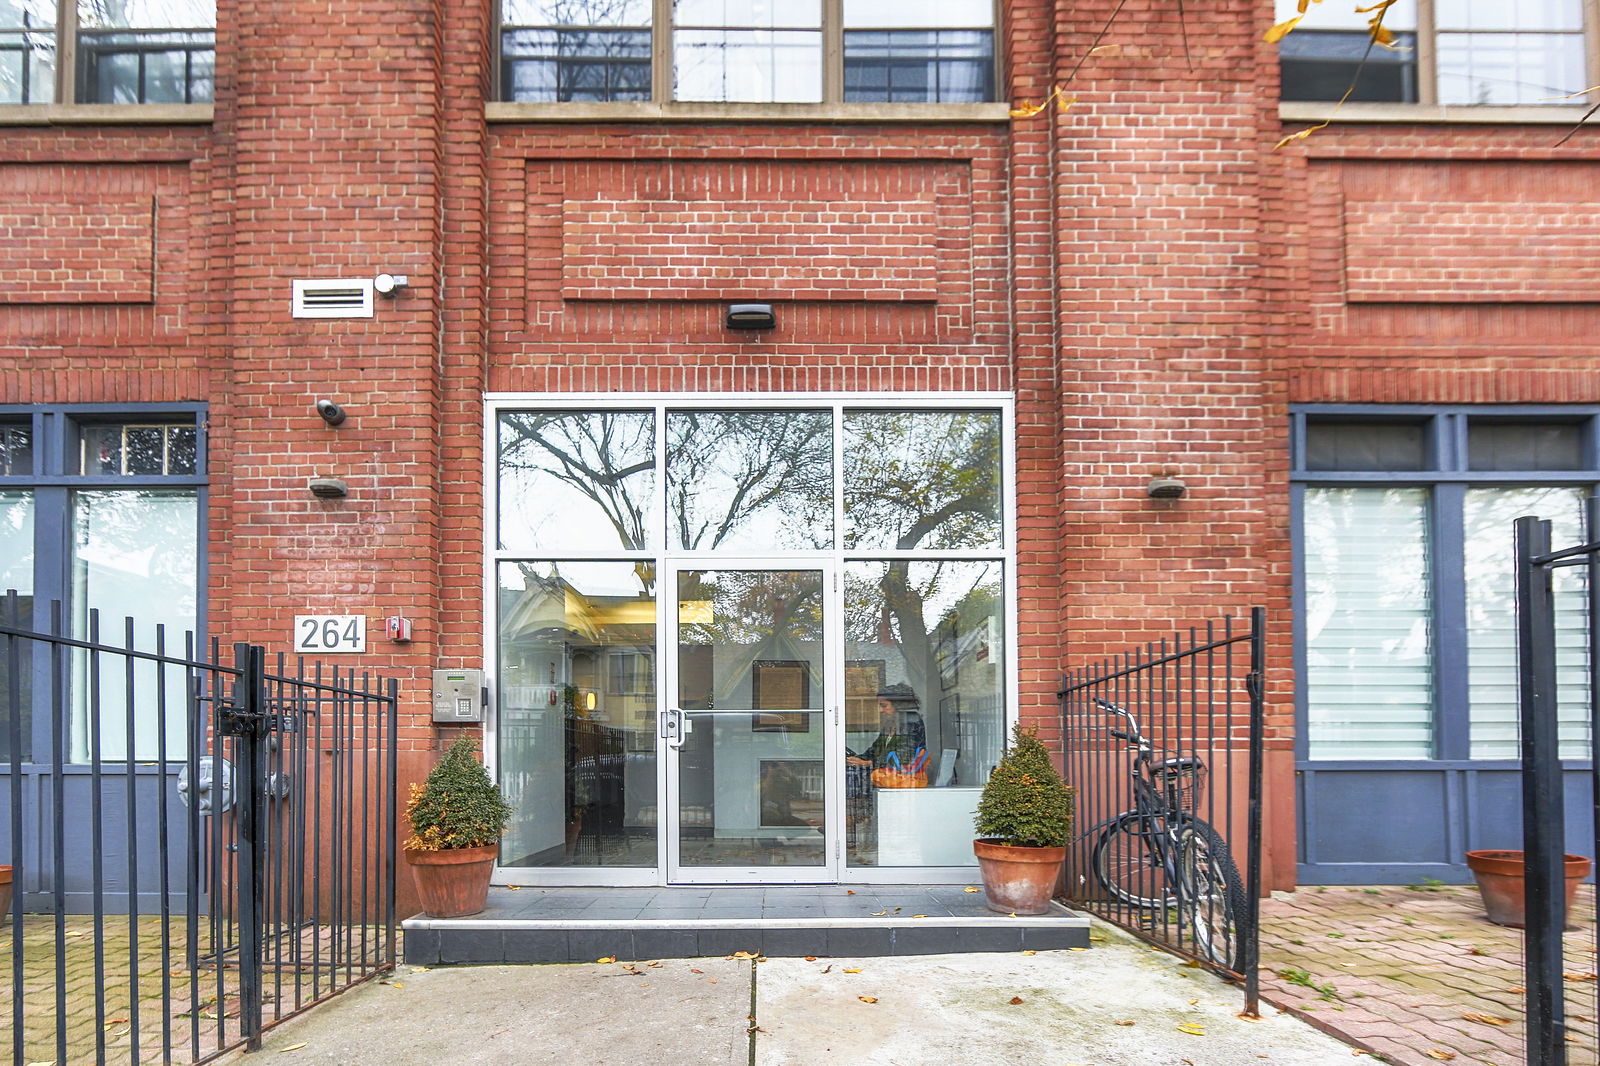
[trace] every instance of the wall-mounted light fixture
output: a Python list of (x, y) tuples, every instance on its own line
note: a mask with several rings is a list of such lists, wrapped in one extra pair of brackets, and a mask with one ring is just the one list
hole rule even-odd
[(347, 419), (346, 413), (340, 405), (329, 399), (318, 399), (315, 404), (315, 408), (320, 417), (330, 426), (339, 426)]
[(409, 279), (407, 275), (398, 275), (387, 273), (380, 273), (373, 278), (373, 289), (379, 295), (393, 297), (398, 290), (409, 285)]
[(345, 481), (335, 478), (312, 478), (307, 485), (313, 496), (323, 499), (337, 499), (346, 497), (349, 493)]
[(776, 317), (772, 305), (763, 303), (742, 303), (729, 305), (726, 313), (725, 324), (728, 329), (739, 330), (768, 330), (776, 327)]
[(586, 709), (593, 712), (597, 707), (597, 694), (591, 691), (586, 694), (585, 699)]
[(1159, 499), (1175, 499), (1183, 497), (1186, 493), (1187, 487), (1183, 481), (1173, 477), (1158, 477), (1150, 481), (1147, 487), (1147, 494), (1150, 498)]

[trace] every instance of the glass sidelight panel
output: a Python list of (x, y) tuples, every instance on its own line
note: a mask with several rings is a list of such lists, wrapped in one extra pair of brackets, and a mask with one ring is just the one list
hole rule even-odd
[[(1004, 606), (1003, 566), (995, 561), (894, 561), (848, 562), (844, 575), (846, 800), (846, 857), (851, 866), (959, 866), (972, 864), (970, 833), (954, 830), (970, 824), (981, 789), (1005, 745)], [(888, 771), (915, 769), (909, 776)]]
[(688, 867), (820, 866), (825, 863), (824, 714), (789, 710), (778, 712), (728, 713), (688, 713), (683, 716), (684, 744), (679, 750), (678, 805), (679, 864)]
[(655, 603), (652, 569), (632, 562), (518, 562), (502, 562), (498, 569), (498, 778), (515, 812), (501, 847), (501, 865), (528, 867), (575, 866), (653, 867), (657, 858)]
[(833, 418), (829, 411), (768, 410), (764, 411), (669, 411), (667, 417), (667, 491), (670, 547), (685, 550), (819, 550), (833, 547)]

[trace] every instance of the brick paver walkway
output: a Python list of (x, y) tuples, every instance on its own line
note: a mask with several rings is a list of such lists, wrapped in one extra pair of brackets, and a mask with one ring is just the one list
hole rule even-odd
[[(1488, 923), (1475, 886), (1423, 886), (1403, 887), (1306, 887), (1262, 902), (1262, 989), (1265, 997), (1358, 1046), (1404, 1066), (1423, 1066), (1452, 1061), (1462, 1066), (1516, 1066), (1524, 1061), (1522, 932)], [(1574, 911), (1574, 928), (1565, 938), (1570, 1064), (1577, 1066), (1596, 1064), (1595, 897), (1586, 887)]]
[[(24, 916), (21, 1017), (13, 1017), (12, 926), (0, 923), (0, 1061), (12, 1053), (13, 1030), (20, 1025), (24, 1040), (23, 1066), (58, 1064), (58, 1034), (65, 1032), (68, 1063), (103, 1061), (130, 1062), (137, 1028), (138, 1061), (186, 1063), (209, 1055), (238, 1040), (238, 970), (230, 956), (219, 969), (202, 946), (197, 968), (189, 968), (183, 920), (173, 921), (169, 942), (163, 946), (160, 917), (144, 916), (133, 926), (125, 916), (105, 916), (97, 927), (91, 915), (68, 915), (59, 953), (55, 919), (48, 915)], [(381, 932), (346, 926), (335, 932), (325, 927), (310, 927), (267, 948), (280, 963), (264, 973), (264, 1022), (272, 1022), (361, 977), (382, 950)], [(58, 1018), (57, 980), (65, 993), (65, 1008)], [(103, 991), (102, 1007), (97, 1013), (95, 987)], [(329, 942), (338, 936), (337, 951)]]

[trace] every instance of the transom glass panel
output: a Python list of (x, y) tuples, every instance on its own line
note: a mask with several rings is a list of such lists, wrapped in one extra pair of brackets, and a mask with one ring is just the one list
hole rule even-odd
[(498, 541), (501, 548), (516, 551), (604, 550), (612, 548), (643, 548), (651, 546), (659, 531), (652, 507), (655, 484), (655, 421), (650, 412), (531, 411), (502, 413), (499, 420), (499, 484)]
[(669, 547), (684, 550), (815, 550), (833, 547), (833, 436), (831, 411), (712, 411), (669, 411), (667, 415), (667, 490)]

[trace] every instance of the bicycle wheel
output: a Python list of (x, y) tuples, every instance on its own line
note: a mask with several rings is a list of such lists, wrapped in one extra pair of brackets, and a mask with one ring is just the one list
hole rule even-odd
[(1237, 971), (1241, 952), (1238, 919), (1244, 912), (1244, 889), (1235, 864), (1225, 843), (1210, 824), (1190, 819), (1175, 827), (1179, 884), (1178, 905), (1181, 921), (1192, 937), (1196, 954), (1201, 958), (1230, 971)]
[(1163, 865), (1156, 835), (1164, 832), (1149, 818), (1126, 811), (1108, 825), (1096, 842), (1091, 857), (1091, 865), (1097, 879), (1112, 898), (1136, 908), (1147, 910), (1169, 907), (1174, 903), (1174, 896)]

